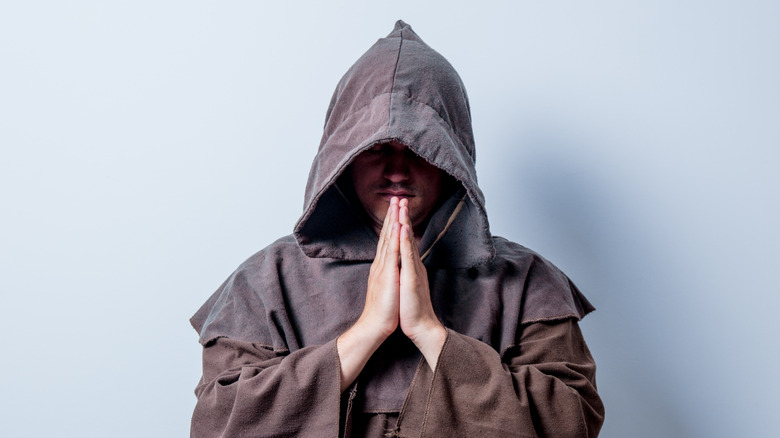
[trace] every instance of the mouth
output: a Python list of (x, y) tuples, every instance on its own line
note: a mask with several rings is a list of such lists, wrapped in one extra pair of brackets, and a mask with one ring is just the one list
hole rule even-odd
[(411, 193), (406, 191), (382, 191), (377, 194), (389, 201), (393, 197), (398, 197), (399, 199), (406, 198), (412, 198), (416, 196)]

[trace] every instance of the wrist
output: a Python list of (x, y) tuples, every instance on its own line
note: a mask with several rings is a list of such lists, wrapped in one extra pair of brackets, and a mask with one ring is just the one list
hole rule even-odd
[(393, 333), (394, 329), (385, 324), (380, 324), (370, 318), (360, 317), (345, 333), (369, 348), (375, 350)]
[(442, 350), (447, 337), (447, 329), (438, 321), (416, 334), (414, 338), (410, 338), (417, 347), (422, 353), (431, 369), (435, 370), (439, 356)]
[(382, 343), (386, 337), (380, 335), (357, 322), (353, 326), (338, 337), (336, 341), (336, 346), (341, 369), (341, 391), (343, 392), (357, 377), (369, 359)]

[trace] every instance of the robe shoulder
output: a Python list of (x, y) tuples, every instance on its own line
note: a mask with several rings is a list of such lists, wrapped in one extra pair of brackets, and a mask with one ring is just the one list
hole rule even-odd
[(511, 273), (506, 275), (517, 274), (523, 277), (521, 325), (525, 325), (538, 322), (562, 320), (572, 318), (579, 320), (595, 309), (570, 278), (551, 262), (536, 252), (522, 245), (494, 235), (493, 239), (496, 250), (496, 256), (491, 263), (495, 270)]
[[(280, 339), (269, 339), (268, 333), (256, 333), (262, 326), (261, 317), (266, 314), (266, 310), (284, 305), (273, 301), (281, 300), (279, 292), (282, 287), (279, 275), (282, 263), (293, 263), (297, 260), (306, 258), (292, 235), (287, 235), (277, 240), (248, 258), (225, 280), (190, 319), (190, 323), (200, 336), (200, 343), (204, 345), (220, 337), (228, 337), (262, 344), (267, 343), (276, 350), (285, 349)], [(251, 321), (246, 318), (258, 318)]]

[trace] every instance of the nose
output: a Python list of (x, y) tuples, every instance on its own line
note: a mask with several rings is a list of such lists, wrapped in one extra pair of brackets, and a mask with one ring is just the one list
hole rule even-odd
[(386, 155), (383, 176), (390, 181), (394, 183), (399, 183), (408, 180), (410, 176), (410, 164), (409, 159), (403, 151), (394, 151)]

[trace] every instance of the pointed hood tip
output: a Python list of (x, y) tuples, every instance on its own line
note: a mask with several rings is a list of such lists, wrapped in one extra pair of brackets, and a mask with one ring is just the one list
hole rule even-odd
[(396, 21), (394, 28), (392, 32), (396, 32), (401, 30), (404, 29), (412, 30), (413, 31), (410, 25), (404, 21), (400, 19)]
[(421, 42), (423, 41), (420, 38), (409, 24), (400, 19), (396, 21), (393, 31), (387, 36), (388, 38), (399, 37), (399, 36), (404, 39), (408, 39), (417, 40)]

